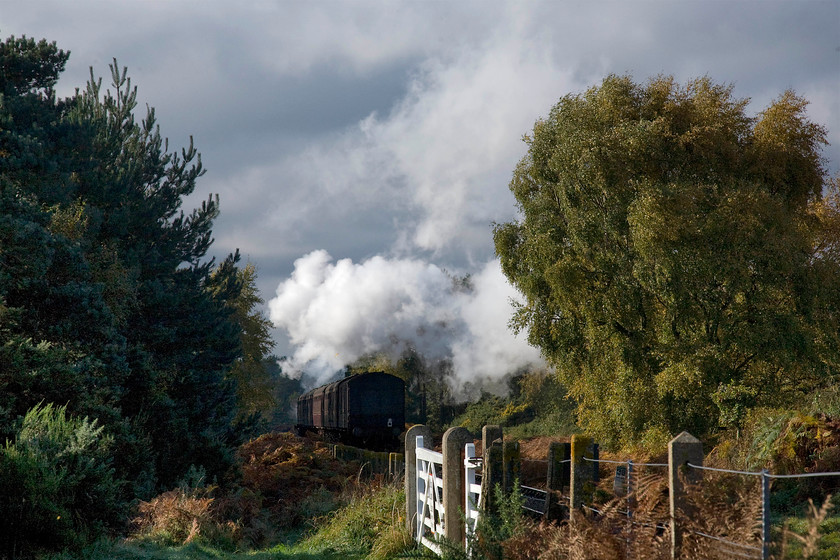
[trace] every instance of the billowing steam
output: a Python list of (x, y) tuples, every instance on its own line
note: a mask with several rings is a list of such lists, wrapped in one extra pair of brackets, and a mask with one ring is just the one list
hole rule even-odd
[(297, 259), (293, 274), (277, 288), (277, 296), (269, 302), (270, 318), (277, 327), (285, 329), (296, 350), (284, 369), (295, 368), (325, 381), (344, 366), (369, 353), (384, 352), (396, 359), (409, 345), (430, 360), (452, 359), (454, 377), (459, 380), (497, 379), (520, 368), (542, 363), (539, 352), (509, 330), (507, 324), (512, 312), (510, 301), (517, 294), (502, 275), (498, 261), (491, 261), (464, 286), (440, 267), (415, 259), (389, 259), (378, 256), (357, 264), (346, 258), (335, 262), (326, 251), (318, 250)]

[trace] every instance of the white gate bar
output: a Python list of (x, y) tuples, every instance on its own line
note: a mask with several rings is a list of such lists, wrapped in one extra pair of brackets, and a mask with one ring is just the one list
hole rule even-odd
[(445, 511), (443, 505), (443, 480), (438, 474), (438, 464), (442, 471), (443, 458), (442, 454), (425, 448), (423, 436), (417, 436), (415, 452), (416, 456), (417, 520), (417, 529), (416, 540), (437, 554), (441, 554), (441, 550), (437, 543), (427, 537), (427, 528), (433, 538), (444, 533), (445, 521)]
[[(467, 547), (475, 531), (478, 519), (481, 499), (481, 485), (476, 484), (476, 478), (477, 462), (475, 458), (475, 446), (472, 442), (465, 445), (465, 457), (464, 461), (465, 475), (465, 493), (466, 543)], [(470, 554), (469, 550), (466, 551)]]

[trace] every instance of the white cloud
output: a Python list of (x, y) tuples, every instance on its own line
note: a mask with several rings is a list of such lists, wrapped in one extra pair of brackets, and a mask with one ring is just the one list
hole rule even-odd
[(507, 331), (507, 322), (512, 310), (508, 301), (516, 294), (503, 278), (497, 261), (489, 262), (473, 280), (474, 289), (469, 292), (454, 290), (452, 278), (440, 267), (415, 259), (387, 259), (378, 256), (357, 264), (347, 259), (335, 261), (324, 251), (315, 251), (296, 260), (293, 274), (277, 288), (277, 296), (269, 302), (270, 317), (276, 327), (285, 329), (296, 349), (290, 363), (291, 368), (304, 369), (322, 381), (346, 365), (368, 353), (383, 352), (395, 359), (409, 345), (430, 360), (452, 359), (456, 379), (474, 381), (488, 378), (497, 379), (520, 368), (542, 363), (537, 351)]
[(543, 362), (538, 350), (526, 343), (524, 333), (516, 337), (507, 326), (513, 311), (511, 301), (521, 300), (521, 295), (508, 283), (501, 270), (499, 260), (491, 260), (479, 272), (471, 277), (474, 288), (472, 293), (460, 299), (458, 311), (466, 330), (453, 342), (452, 349), (454, 375), (461, 381), (470, 381), (483, 378), (497, 379), (522, 367), (540, 366)]

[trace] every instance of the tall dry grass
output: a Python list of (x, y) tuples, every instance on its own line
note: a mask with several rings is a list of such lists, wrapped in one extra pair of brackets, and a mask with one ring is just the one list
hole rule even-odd
[(132, 521), (134, 528), (133, 539), (148, 540), (165, 545), (183, 545), (199, 540), (216, 543), (236, 543), (240, 538), (241, 529), (235, 522), (220, 520), (215, 511), (211, 488), (207, 489), (190, 490), (180, 488), (163, 493), (147, 502), (139, 502), (137, 515)]

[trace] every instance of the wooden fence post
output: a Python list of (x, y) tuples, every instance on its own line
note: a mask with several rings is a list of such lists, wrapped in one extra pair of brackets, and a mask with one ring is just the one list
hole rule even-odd
[(406, 526), (410, 533), (414, 536), (416, 520), (417, 484), (416, 480), (417, 470), (416, 451), (415, 449), (417, 436), (422, 436), (424, 440), (424, 447), (431, 448), (432, 438), (431, 429), (424, 425), (414, 425), (407, 431), (405, 441), (405, 452), (404, 457), (405, 463), (405, 479), (404, 479), (406, 499)]
[(504, 485), (503, 458), (503, 454), (501, 440), (496, 439), (491, 441), (484, 449), (482, 473), (481, 490), (482, 501), (481, 508), (484, 512), (495, 512), (497, 508), (495, 497), (495, 489), (498, 485), (502, 489)]
[(690, 516), (690, 509), (685, 493), (684, 482), (697, 483), (702, 478), (700, 470), (685, 466), (689, 463), (699, 466), (703, 464), (703, 452), (702, 443), (696, 438), (687, 432), (683, 432), (669, 442), (668, 446), (669, 472), (669, 490), (671, 541), (671, 557), (675, 560), (680, 558), (683, 536), (683, 528), (681, 524)]
[(590, 465), (585, 464), (584, 456), (592, 458), (592, 438), (578, 434), (574, 434), (571, 439), (570, 497), (570, 520), (573, 520), (578, 511), (583, 504), (583, 498), (584, 494), (587, 490), (588, 482), (591, 482), (593, 470)]
[(547, 485), (547, 493), (545, 511), (544, 517), (549, 520), (561, 520), (563, 508), (560, 497), (564, 487), (569, 484), (570, 466), (569, 460), (571, 455), (570, 443), (552, 442), (549, 447), (548, 456)]
[(465, 477), (463, 453), (466, 443), (474, 441), (469, 431), (461, 427), (454, 427), (449, 429), (444, 433), (442, 445), (443, 461), (443, 500), (445, 520), (444, 531), (446, 538), (454, 543), (465, 543), (465, 528), (464, 517), (467, 505), (463, 503), (465, 496)]
[(503, 439), (503, 431), (500, 425), (485, 425), (482, 429), (482, 453), (490, 447), (494, 441)]
[(521, 456), (519, 442), (513, 441), (505, 441), (503, 444), (503, 484), (504, 492), (506, 496), (513, 492), (515, 483), (520, 479), (521, 465)]

